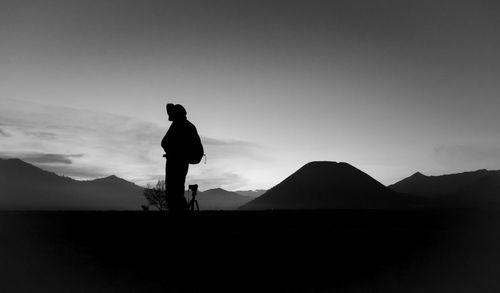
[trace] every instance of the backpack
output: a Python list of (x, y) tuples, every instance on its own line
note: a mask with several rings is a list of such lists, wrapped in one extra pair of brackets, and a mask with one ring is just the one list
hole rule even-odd
[(204, 155), (204, 150), (200, 137), (197, 132), (193, 124), (193, 130), (191, 133), (192, 138), (191, 136), (190, 143), (188, 149), (187, 155), (188, 161), (191, 164), (196, 164), (200, 163)]

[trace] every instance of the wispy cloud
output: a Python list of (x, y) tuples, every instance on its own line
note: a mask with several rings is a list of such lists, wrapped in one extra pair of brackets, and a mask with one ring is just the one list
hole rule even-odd
[(253, 160), (263, 160), (264, 158), (262, 151), (263, 147), (257, 144), (251, 142), (235, 140), (227, 140), (214, 138), (202, 137), (202, 142), (206, 149), (210, 151), (209, 154), (210, 158), (222, 159), (227, 158), (232, 158), (235, 156), (243, 156), (247, 158), (251, 158)]
[(12, 136), (1, 128), (0, 129), (0, 136), (7, 137), (9, 137)]
[(234, 140), (227, 140), (219, 139), (215, 138), (203, 137), (203, 141), (205, 145), (211, 146), (222, 147), (229, 147), (234, 148), (232, 147), (241, 148), (248, 148), (259, 147), (259, 145), (254, 143), (244, 141)]
[(41, 165), (37, 164), (40, 168), (49, 170), (59, 175), (73, 178), (77, 178), (81, 180), (89, 180), (97, 178), (101, 178), (106, 177), (110, 175), (105, 168), (98, 166), (75, 165), (73, 164), (59, 164)]
[(27, 135), (32, 136), (35, 138), (40, 139), (51, 140), (55, 140), (57, 137), (57, 135), (53, 133), (44, 131), (37, 131), (31, 132), (27, 131), (26, 134)]
[(0, 152), (0, 156), (11, 157), (15, 157), (34, 164), (73, 164), (72, 158), (79, 158), (83, 157), (83, 154), (69, 154), (71, 155), (63, 154), (57, 154), (35, 153), (6, 153)]
[[(114, 174), (142, 185), (163, 178), (164, 164), (163, 151), (159, 145), (166, 130), (164, 126), (124, 116), (69, 108), (47, 106), (12, 100), (0, 101), (0, 119), (2, 133), (9, 135), (9, 139), (0, 140), (0, 155), (20, 158), (54, 172), (79, 179), (92, 179)], [(195, 181), (206, 187), (238, 188), (245, 184), (244, 171), (248, 164), (261, 158), (261, 147), (250, 142), (219, 139), (201, 136), (208, 159), (208, 165), (201, 164), (190, 168), (189, 180)]]

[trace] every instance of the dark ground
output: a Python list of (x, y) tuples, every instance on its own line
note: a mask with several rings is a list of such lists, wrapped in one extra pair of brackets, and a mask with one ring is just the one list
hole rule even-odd
[(186, 217), (149, 212), (0, 212), (0, 292), (243, 292), (500, 292), (500, 212), (491, 210), (450, 210), (382, 211), (338, 210), (333, 211), (247, 212), (204, 212)]

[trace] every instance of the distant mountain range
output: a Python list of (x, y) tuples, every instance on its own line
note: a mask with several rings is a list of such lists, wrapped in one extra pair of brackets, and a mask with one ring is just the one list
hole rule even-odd
[(482, 169), (482, 170), (437, 176), (427, 176), (418, 172), (409, 177), (389, 186), (390, 189), (401, 193), (412, 194), (427, 198), (435, 202), (440, 205), (468, 207), (469, 206), (485, 206), (500, 205), (500, 171), (490, 171)]
[(133, 210), (140, 209), (141, 204), (145, 204), (145, 199), (143, 195), (143, 188), (132, 183), (114, 176), (88, 181), (80, 181), (58, 175), (41, 169), (18, 159), (0, 159), (0, 209), (5, 210)]
[(260, 196), (264, 194), (268, 190), (259, 189), (257, 190), (239, 191), (234, 191), (237, 193), (241, 195), (246, 196), (253, 198), (259, 197)]
[(234, 210), (253, 199), (253, 197), (241, 195), (239, 192), (231, 192), (220, 188), (215, 188), (217, 189), (212, 189), (201, 192), (199, 192), (196, 198), (199, 204), (200, 210)]
[[(143, 195), (144, 188), (113, 175), (108, 177), (87, 181), (76, 180), (43, 170), (19, 159), (0, 159), (0, 210), (140, 210), (142, 205), (148, 204)], [(245, 194), (257, 194), (262, 191), (248, 191), (230, 192), (219, 188), (199, 192), (197, 198), (201, 210), (233, 210), (254, 198)]]
[[(489, 171), (485, 170), (438, 176), (427, 176), (417, 173), (390, 186), (386, 187), (365, 173), (346, 163), (328, 162), (312, 162), (305, 165), (280, 183), (268, 191), (263, 190), (230, 192), (219, 188), (199, 192), (197, 198), (201, 210), (251, 210), (290, 209), (382, 209), (434, 207), (500, 206), (500, 171)], [(0, 159), (0, 210), (139, 210), (143, 204), (147, 204), (143, 194), (144, 188), (120, 178), (113, 176), (87, 181), (79, 181), (44, 170), (18, 159)]]
[(307, 164), (261, 196), (242, 206), (241, 210), (286, 209), (354, 209), (399, 208), (416, 206), (420, 204), (418, 198), (397, 193), (389, 189), (365, 173), (346, 163), (328, 162), (312, 162)]

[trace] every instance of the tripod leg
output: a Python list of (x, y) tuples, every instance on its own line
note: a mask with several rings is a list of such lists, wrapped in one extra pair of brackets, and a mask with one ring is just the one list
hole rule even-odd
[[(196, 208), (198, 212), (200, 210), (199, 207), (197, 200), (195, 200)], [(193, 208), (194, 210), (194, 207)]]
[(188, 210), (192, 212), (193, 210), (194, 212), (194, 203), (192, 199), (191, 199), (189, 203), (189, 205)]

